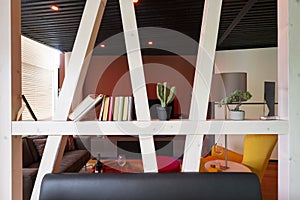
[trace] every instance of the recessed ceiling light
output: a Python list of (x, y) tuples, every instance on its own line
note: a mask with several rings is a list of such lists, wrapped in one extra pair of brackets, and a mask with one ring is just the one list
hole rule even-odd
[(54, 11), (59, 11), (59, 7), (56, 5), (51, 5), (50, 8)]
[(105, 48), (105, 44), (101, 44), (100, 46), (101, 48)]
[(153, 41), (148, 41), (148, 45), (153, 45)]

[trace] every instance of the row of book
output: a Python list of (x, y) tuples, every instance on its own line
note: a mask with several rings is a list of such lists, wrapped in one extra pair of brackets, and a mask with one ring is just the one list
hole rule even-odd
[(133, 97), (131, 96), (107, 96), (102, 94), (98, 95), (91, 94), (84, 98), (84, 100), (70, 113), (69, 118), (70, 120), (77, 121), (84, 119), (88, 114), (89, 112), (97, 110), (95, 108), (101, 105), (100, 110), (99, 117), (97, 117), (99, 121), (128, 121), (132, 120), (133, 108)]
[(101, 108), (99, 116), (99, 121), (128, 121), (132, 120), (133, 106), (133, 100), (132, 96), (106, 96), (102, 102)]

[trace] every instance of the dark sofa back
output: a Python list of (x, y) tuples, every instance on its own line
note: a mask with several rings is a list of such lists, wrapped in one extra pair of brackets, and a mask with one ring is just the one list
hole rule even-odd
[(47, 174), (43, 179), (40, 194), (40, 200), (52, 200), (56, 199), (65, 200), (77, 200), (81, 199), (98, 200), (104, 199), (121, 200), (132, 200), (136, 199), (141, 200), (153, 200), (157, 199), (162, 200), (177, 199), (175, 200), (186, 199), (190, 200), (199, 199), (210, 200), (214, 199), (247, 200), (258, 200), (262, 199), (261, 194), (259, 178), (254, 173), (151, 173), (129, 174), (105, 173), (103, 174)]

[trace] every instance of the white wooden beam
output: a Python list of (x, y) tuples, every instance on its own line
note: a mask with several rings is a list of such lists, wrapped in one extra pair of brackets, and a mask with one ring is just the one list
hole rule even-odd
[[(288, 70), (289, 62), (289, 6), (289, 1), (278, 1), (278, 57), (278, 68), (277, 66), (278, 74), (278, 115), (283, 119), (288, 119), (288, 115), (289, 111), (288, 106), (289, 91), (288, 84), (289, 74)], [(279, 134), (278, 145), (278, 199), (284, 200), (289, 199), (289, 193), (290, 165), (289, 138), (289, 134), (280, 136)]]
[[(196, 66), (194, 80), (192, 97), (189, 118), (191, 120), (206, 120), (209, 97), (213, 69), (218, 32), (222, 2), (222, 0), (206, 0), (204, 7), (200, 37)], [(186, 138), (184, 156), (182, 169), (184, 172), (195, 171), (199, 170), (201, 151), (202, 150), (203, 132), (201, 134), (197, 134), (201, 132), (196, 132), (195, 135), (188, 135)]]
[(288, 121), (278, 120), (262, 121), (264, 120), (245, 120), (241, 121), (221, 120), (198, 121), (182, 120), (184, 121), (176, 120), (172, 120), (168, 121), (153, 121), (149, 122), (143, 121), (121, 121), (117, 123), (112, 121), (103, 122), (93, 121), (81, 121), (77, 122), (69, 121), (43, 121), (39, 122), (29, 121), (12, 122), (12, 131), (14, 135), (20, 135), (25, 132), (31, 135), (87, 135), (140, 135), (138, 134), (147, 135), (194, 135), (196, 128), (199, 133), (214, 134), (234, 134), (238, 135), (243, 134), (277, 134), (284, 135), (288, 133)]
[(1, 65), (0, 70), (0, 88), (2, 92), (0, 96), (0, 128), (0, 154), (1, 160), (3, 160), (0, 172), (0, 199), (5, 199), (9, 200), (14, 199), (22, 199), (22, 161), (22, 155), (21, 136), (12, 136), (11, 131), (11, 121), (16, 119), (18, 110), (21, 106), (21, 37), (20, 0), (6, 0), (1, 3), (0, 11), (1, 15), (0, 20), (0, 25), (1, 29), (0, 36), (2, 40), (0, 44), (0, 61)]
[(1, 109), (0, 116), (1, 137), (0, 140), (0, 151), (1, 159), (6, 161), (1, 167), (0, 174), (0, 181), (1, 185), (0, 190), (0, 199), (5, 199), (12, 200), (12, 151), (11, 128), (11, 117), (12, 113), (11, 108), (11, 93), (12, 89), (11, 84), (11, 62), (12, 58), (11, 51), (11, 6), (10, 1), (6, 1), (1, 3), (0, 11), (1, 15), (0, 19), (0, 23), (1, 29), (0, 36), (3, 40), (0, 44), (0, 60), (1, 64), (0, 73), (0, 88), (3, 93), (0, 96), (0, 111)]
[(300, 163), (299, 145), (300, 137), (299, 133), (300, 127), (300, 109), (299, 105), (300, 97), (299, 89), (300, 83), (300, 60), (299, 56), (300, 46), (299, 38), (300, 32), (300, 20), (299, 22), (300, 14), (299, 12), (300, 8), (300, 2), (298, 1), (278, 1), (278, 20), (278, 66), (278, 78), (279, 94), (278, 98), (279, 104), (279, 114), (289, 119), (289, 133), (285, 136), (280, 136), (279, 147), (279, 192), (279, 199), (298, 199), (300, 196), (299, 183), (300, 185), (300, 171), (299, 173)]
[[(151, 120), (148, 102), (144, 72), (141, 53), (138, 32), (135, 13), (134, 9), (134, 5), (132, 0), (119, 0), (124, 33), (127, 54), (130, 73), (132, 87), (137, 118), (137, 120)], [(157, 172), (157, 166), (155, 150), (153, 137), (151, 136), (140, 135), (139, 138), (141, 150), (144, 169), (145, 172)]]
[[(73, 49), (68, 68), (68, 72), (66, 75), (58, 101), (57, 108), (54, 114), (53, 120), (67, 120), (67, 119), (72, 102), (72, 100), (76, 94), (76, 90), (80, 89), (84, 81), (88, 66), (88, 63), (93, 49), (106, 4), (106, 0), (87, 0), (75, 41)], [(49, 136), (45, 148), (35, 183), (31, 199), (38, 199), (41, 182), (44, 175), (56, 170), (60, 164), (66, 141), (66, 137), (60, 136)]]

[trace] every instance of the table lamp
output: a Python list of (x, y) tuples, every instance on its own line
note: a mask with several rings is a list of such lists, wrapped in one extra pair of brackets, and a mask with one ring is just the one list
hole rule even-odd
[[(218, 102), (222, 99), (230, 95), (233, 91), (238, 90), (247, 91), (247, 73), (243, 72), (231, 72), (227, 73), (222, 73), (214, 74), (212, 80), (211, 92), (210, 97), (210, 101), (214, 102)], [(224, 168), (226, 169), (228, 168), (228, 164), (227, 139), (227, 134), (225, 134), (225, 150), (224, 154), (225, 160), (225, 164)], [(227, 111), (225, 107), (225, 119), (227, 119)]]

